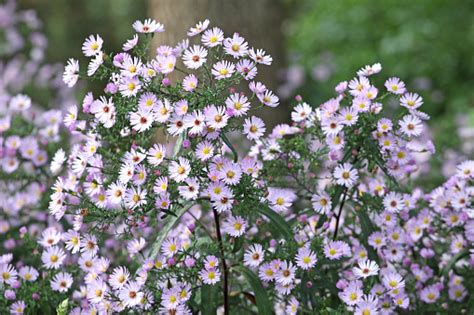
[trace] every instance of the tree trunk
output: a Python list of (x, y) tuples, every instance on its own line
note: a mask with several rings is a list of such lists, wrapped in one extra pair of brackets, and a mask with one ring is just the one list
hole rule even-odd
[[(260, 66), (258, 75), (256, 79), (265, 84), (270, 89), (275, 92), (280, 82), (279, 72), (285, 65), (286, 56), (282, 31), (283, 11), (280, 1), (270, 0), (148, 0), (150, 16), (165, 25), (166, 32), (158, 34), (155, 38), (154, 47), (164, 44), (173, 46), (180, 40), (186, 37), (187, 30), (198, 22), (208, 18), (211, 22), (211, 26), (218, 26), (223, 30), (226, 36), (231, 36), (234, 32), (238, 32), (249, 42), (249, 46), (263, 49), (274, 58), (272, 66)], [(283, 103), (276, 109), (265, 109), (260, 113), (270, 127), (278, 123), (288, 121), (289, 113), (287, 105)]]

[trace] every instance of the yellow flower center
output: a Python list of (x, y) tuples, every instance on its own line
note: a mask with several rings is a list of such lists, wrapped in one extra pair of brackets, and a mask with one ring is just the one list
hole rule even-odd
[(140, 196), (137, 194), (135, 194), (132, 199), (134, 199), (132, 200), (136, 203), (140, 201)]

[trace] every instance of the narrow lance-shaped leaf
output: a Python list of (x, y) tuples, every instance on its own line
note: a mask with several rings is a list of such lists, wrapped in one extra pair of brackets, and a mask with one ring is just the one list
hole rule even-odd
[(268, 218), (276, 227), (279, 232), (283, 235), (285, 239), (289, 240), (293, 239), (293, 235), (292, 230), (288, 223), (286, 222), (282, 216), (281, 216), (276, 212), (265, 206), (263, 206), (256, 209), (261, 214)]
[(184, 134), (186, 133), (182, 133), (178, 138), (175, 144), (173, 152), (173, 157), (176, 157), (180, 151), (186, 135)]
[(232, 152), (233, 154), (233, 158), (234, 162), (237, 162), (238, 160), (238, 154), (234, 147), (225, 134), (226, 133), (221, 133), (220, 137), (226, 145)]
[(57, 315), (63, 315), (67, 314), (68, 308), (69, 299), (67, 298), (64, 300), (57, 306), (56, 311)]
[(369, 246), (368, 242), (368, 238), (372, 233), (375, 229), (372, 222), (369, 217), (366, 211), (368, 211), (368, 208), (364, 207), (358, 210), (355, 210), (356, 215), (358, 216), (360, 221), (362, 230), (361, 241), (368, 251), (369, 258), (379, 263), (379, 257), (371, 246)]
[(272, 315), (273, 305), (269, 299), (266, 291), (263, 287), (259, 279), (254, 272), (245, 267), (241, 266), (238, 269), (241, 273), (244, 276), (254, 292), (256, 303), (258, 310), (258, 314), (265, 315)]
[(452, 258), (448, 263), (444, 269), (443, 268), (442, 275), (445, 277), (447, 277), (449, 273), (449, 272), (459, 260), (469, 255), (469, 253), (468, 249), (465, 249), (461, 251), (454, 256)]
[(175, 212), (175, 216), (168, 216), (165, 223), (163, 227), (157, 236), (150, 250), (149, 257), (152, 258), (156, 257), (160, 249), (162, 244), (170, 231), (175, 224), (181, 217), (185, 213), (194, 205), (194, 202), (189, 202)]
[(201, 288), (201, 314), (204, 315), (213, 315), (217, 313), (217, 304), (216, 302), (217, 294), (219, 286), (218, 284), (214, 285), (203, 285)]

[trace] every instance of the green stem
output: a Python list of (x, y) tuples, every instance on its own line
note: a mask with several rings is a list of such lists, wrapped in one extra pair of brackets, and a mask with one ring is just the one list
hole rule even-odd
[(220, 136), (223, 141), (226, 145), (228, 147), (229, 147), (233, 154), (234, 159), (234, 163), (236, 163), (238, 160), (238, 154), (237, 152), (231, 143), (226, 136), (225, 133), (221, 133)]
[(148, 257), (154, 259), (158, 254), (161, 248), (162, 244), (171, 230), (175, 224), (181, 217), (185, 213), (197, 202), (194, 201), (190, 201), (177, 211), (175, 212), (176, 216), (168, 216), (167, 220), (163, 227), (159, 232), (155, 240), (152, 244)]

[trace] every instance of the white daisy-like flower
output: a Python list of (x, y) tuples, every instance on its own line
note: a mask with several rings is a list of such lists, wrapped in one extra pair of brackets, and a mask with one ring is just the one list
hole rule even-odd
[(51, 287), (53, 291), (57, 291), (62, 293), (66, 293), (70, 288), (72, 286), (73, 280), (71, 274), (65, 272), (61, 272), (57, 274), (56, 274), (52, 280), (51, 281)]
[(24, 111), (30, 108), (32, 103), (30, 97), (26, 95), (22, 94), (19, 94), (13, 97), (12, 97), (9, 103), (9, 106), (12, 111)]
[(387, 79), (384, 85), (388, 91), (394, 94), (402, 94), (406, 93), (406, 88), (405, 83), (398, 78), (394, 77)]
[(213, 285), (220, 281), (221, 272), (217, 269), (212, 269), (208, 270), (204, 269), (200, 271), (199, 274), (204, 284), (211, 285)]
[(277, 273), (276, 278), (276, 282), (282, 285), (288, 285), (292, 283), (295, 278), (296, 268), (293, 264), (294, 263), (285, 261), (281, 264), (280, 268)]
[(361, 260), (363, 261), (359, 261), (358, 266), (353, 268), (353, 272), (357, 279), (358, 278), (366, 278), (370, 276), (375, 276), (378, 274), (379, 268), (378, 264), (374, 261), (368, 260)]
[(400, 131), (404, 134), (410, 137), (413, 136), (417, 137), (418, 136), (422, 134), (423, 128), (422, 121), (417, 117), (413, 115), (406, 115), (399, 121)]
[(345, 163), (341, 165), (338, 165), (335, 169), (333, 173), (334, 179), (335, 179), (337, 184), (345, 186), (349, 188), (353, 186), (357, 180), (358, 178), (358, 174), (357, 170), (353, 168), (351, 164), (347, 163)]
[(227, 220), (226, 220), (224, 224), (223, 229), (226, 233), (233, 237), (239, 237), (243, 235), (245, 233), (247, 225), (247, 222), (243, 217), (239, 216), (229, 216)]
[(132, 25), (136, 32), (141, 33), (149, 33), (164, 32), (165, 30), (164, 25), (152, 19), (147, 19), (143, 22), (138, 20), (133, 23), (133, 25)]
[(257, 267), (263, 262), (264, 258), (264, 251), (262, 245), (258, 244), (254, 244), (251, 246), (245, 251), (244, 256), (244, 265), (252, 267)]
[(317, 212), (322, 214), (326, 214), (331, 210), (332, 206), (332, 202), (330, 197), (329, 194), (324, 191), (320, 191), (312, 196), (312, 200), (311, 198), (313, 209)]
[(130, 256), (131, 257), (132, 257), (139, 252), (145, 247), (146, 243), (145, 239), (142, 237), (140, 237), (140, 238), (129, 241), (127, 245), (127, 250)]
[(58, 269), (63, 263), (66, 257), (65, 253), (60, 247), (56, 246), (51, 246), (53, 247), (46, 248), (43, 252), (41, 257), (44, 267), (50, 269)]
[(206, 19), (206, 20), (198, 22), (195, 26), (196, 27), (191, 27), (187, 33), (188, 36), (191, 37), (197, 35), (206, 30), (210, 23), (209, 19)]
[(156, 166), (160, 165), (164, 159), (166, 154), (166, 149), (164, 145), (160, 144), (156, 144), (148, 151), (148, 155), (147, 160), (151, 165)]
[(95, 38), (93, 35), (90, 35), (85, 41), (83, 44), (82, 49), (83, 52), (86, 57), (92, 57), (98, 55), (101, 51), (103, 43), (103, 39), (98, 35), (97, 34)]
[(197, 69), (201, 67), (207, 60), (207, 56), (208, 52), (205, 48), (199, 45), (194, 45), (194, 46), (188, 49), (184, 52), (183, 59), (183, 64), (190, 69)]
[(239, 58), (244, 56), (247, 55), (248, 49), (248, 44), (243, 37), (241, 37), (238, 33), (234, 33), (232, 38), (226, 38), (224, 41), (224, 46), (225, 52), (229, 55), (233, 56), (235, 58)]
[(100, 66), (102, 65), (103, 61), (103, 54), (104, 53), (100, 52), (89, 62), (88, 66), (87, 75), (89, 76), (93, 76)]
[(301, 103), (296, 106), (293, 110), (291, 114), (291, 119), (295, 122), (300, 122), (305, 120), (311, 115), (312, 111), (312, 110), (311, 106), (306, 103)]
[(123, 287), (126, 284), (130, 277), (130, 275), (129, 271), (124, 267), (120, 266), (115, 268), (110, 276), (108, 281), (111, 286), (115, 289), (119, 289)]
[(356, 72), (359, 77), (367, 77), (378, 73), (382, 70), (382, 66), (380, 63), (376, 63), (372, 65), (367, 65), (363, 68)]
[(63, 165), (67, 158), (66, 157), (65, 151), (61, 148), (57, 150), (52, 160), (50, 167), (51, 172), (54, 174), (55, 174), (59, 173)]
[(72, 87), (77, 83), (79, 76), (79, 61), (75, 59), (71, 58), (69, 58), (66, 66), (62, 77), (63, 81), (67, 86), (71, 88)]
[(258, 64), (271, 65), (273, 59), (270, 55), (266, 55), (266, 52), (262, 49), (253, 50), (255, 49), (253, 48), (251, 48), (248, 52), (248, 56), (254, 61)]
[(136, 112), (133, 112), (130, 116), (130, 123), (132, 127), (132, 129), (140, 133), (150, 129), (154, 121), (152, 112), (147, 112), (147, 111), (140, 110)]
[(191, 166), (189, 161), (183, 157), (179, 157), (177, 161), (172, 161), (170, 164), (169, 169), (170, 177), (177, 182), (181, 182), (185, 180), (188, 177), (191, 170)]
[(147, 204), (146, 196), (148, 191), (144, 190), (143, 190), (139, 187), (134, 187), (127, 189), (125, 193), (124, 200), (125, 206), (133, 210), (134, 209), (143, 205)]
[(306, 270), (310, 269), (314, 267), (317, 261), (316, 254), (308, 248), (304, 247), (299, 249), (297, 254), (295, 258), (296, 263), (298, 267), (304, 270)]
[(248, 118), (244, 121), (243, 132), (247, 137), (248, 139), (252, 140), (256, 140), (263, 136), (265, 132), (266, 129), (263, 120), (255, 116), (251, 116), (253, 117)]
[(423, 103), (423, 100), (421, 96), (420, 96), (416, 93), (406, 93), (400, 98), (400, 102), (401, 106), (405, 107), (411, 110), (419, 108)]
[(128, 40), (124, 43), (122, 48), (124, 52), (125, 51), (128, 51), (132, 49), (137, 45), (138, 41), (138, 36), (136, 33), (132, 38)]
[(181, 244), (179, 240), (176, 238), (168, 237), (163, 243), (161, 248), (161, 252), (167, 257), (171, 257), (177, 253), (181, 248)]
[(230, 78), (235, 71), (235, 66), (233, 63), (226, 61), (220, 61), (215, 64), (214, 65), (211, 72), (215, 77), (218, 81), (219, 80), (227, 78)]
[(404, 209), (405, 205), (403, 202), (403, 199), (401, 195), (395, 192), (390, 192), (384, 197), (383, 202), (384, 207), (386, 211), (397, 213)]
[(209, 47), (215, 47), (223, 44), (224, 38), (224, 33), (220, 28), (216, 27), (213, 28), (205, 31), (203, 35), (202, 36), (201, 40), (204, 46)]

